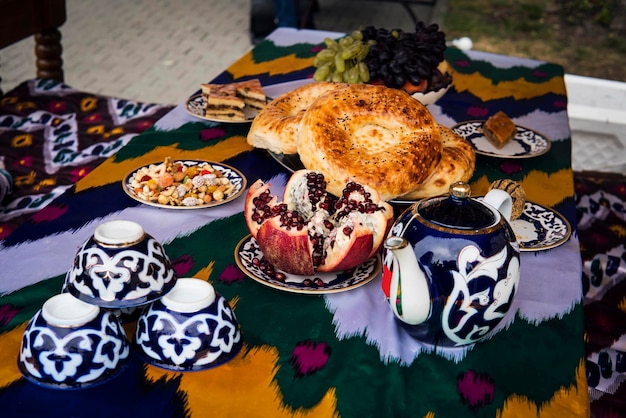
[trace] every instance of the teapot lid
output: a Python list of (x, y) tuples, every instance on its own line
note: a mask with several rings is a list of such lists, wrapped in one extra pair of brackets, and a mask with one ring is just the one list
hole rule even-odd
[(456, 182), (451, 185), (449, 195), (422, 201), (418, 206), (417, 210), (420, 215), (427, 220), (437, 225), (450, 228), (467, 229), (481, 229), (486, 228), (494, 224), (497, 220), (496, 215), (485, 205), (474, 199), (470, 199), (471, 193), (469, 184), (464, 182)]

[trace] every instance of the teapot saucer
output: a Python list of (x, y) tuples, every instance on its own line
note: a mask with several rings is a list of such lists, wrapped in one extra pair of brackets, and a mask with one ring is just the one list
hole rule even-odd
[(560, 246), (568, 240), (571, 234), (571, 228), (569, 223), (565, 217), (557, 211), (543, 206), (539, 204), (527, 201), (523, 212), (518, 219), (511, 222), (511, 226), (520, 245), (520, 251), (525, 252), (546, 250)]

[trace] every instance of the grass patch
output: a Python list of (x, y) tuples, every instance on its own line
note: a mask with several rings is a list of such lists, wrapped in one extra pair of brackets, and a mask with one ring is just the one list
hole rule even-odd
[(611, 20), (617, 18), (613, 13), (613, 0), (553, 0), (549, 1), (523, 0), (512, 2), (501, 0), (448, 0), (447, 11), (442, 25), (448, 40), (468, 36), (474, 41), (474, 49), (547, 61), (562, 65), (568, 73), (622, 81), (626, 81), (626, 41), (623, 34), (619, 35), (610, 29)]

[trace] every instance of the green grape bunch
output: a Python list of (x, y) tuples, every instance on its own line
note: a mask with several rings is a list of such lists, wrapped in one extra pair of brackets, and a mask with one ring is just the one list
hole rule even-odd
[(313, 77), (315, 81), (322, 81), (343, 82), (352, 84), (361, 83), (367, 83), (370, 79), (369, 69), (364, 61), (367, 57), (373, 41), (364, 41), (362, 32), (357, 30), (339, 40), (335, 40), (328, 37), (324, 39), (326, 48), (318, 52), (314, 59), (314, 66), (316, 70)]

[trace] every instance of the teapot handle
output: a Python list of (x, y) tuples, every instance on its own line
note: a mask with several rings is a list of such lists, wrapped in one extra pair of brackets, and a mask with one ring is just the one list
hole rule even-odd
[(486, 203), (496, 209), (505, 217), (507, 221), (510, 221), (512, 210), (512, 198), (506, 191), (498, 189), (492, 189), (485, 195), (483, 199), (483, 203)]

